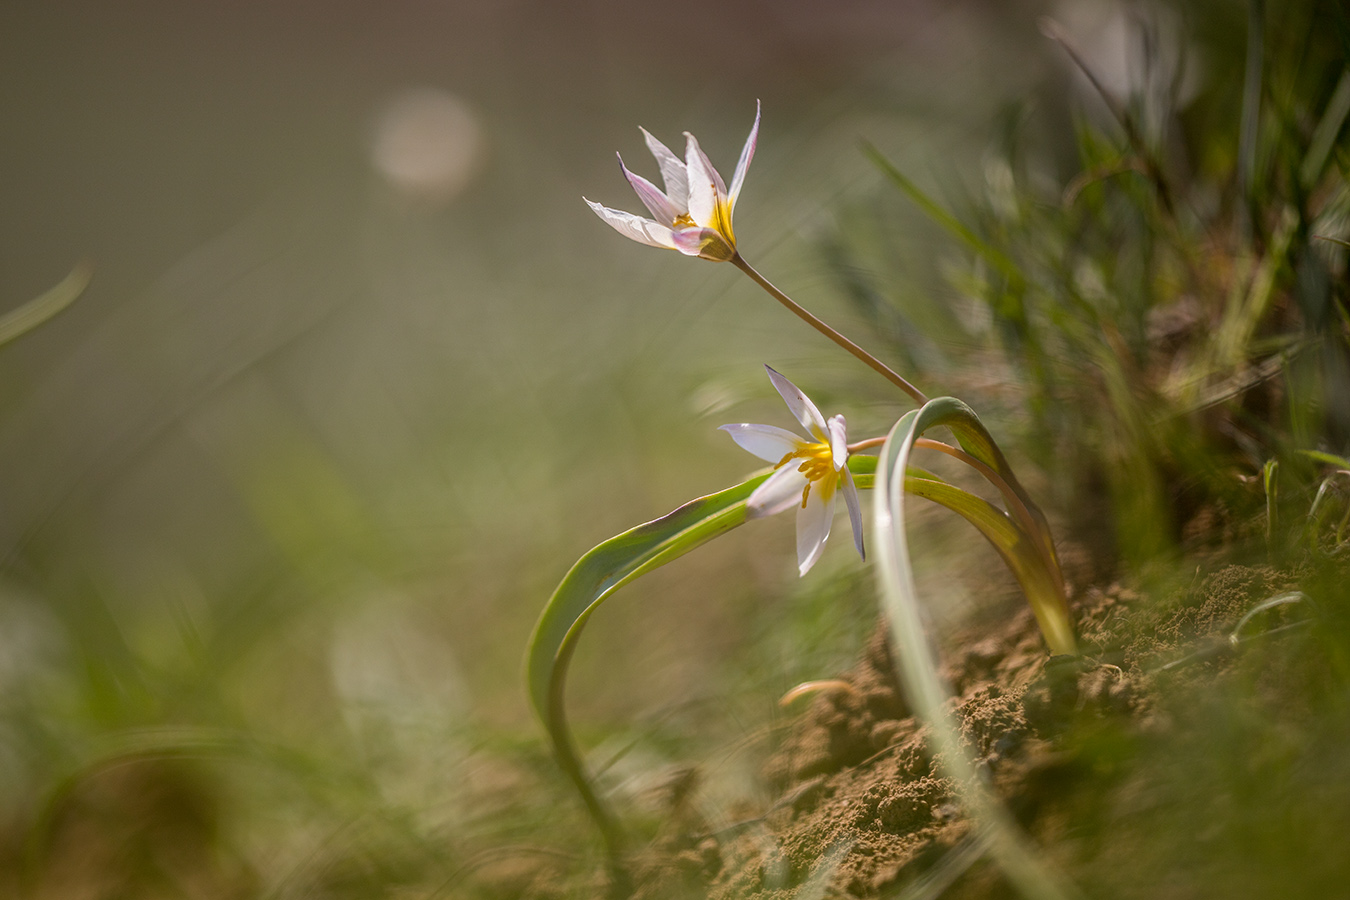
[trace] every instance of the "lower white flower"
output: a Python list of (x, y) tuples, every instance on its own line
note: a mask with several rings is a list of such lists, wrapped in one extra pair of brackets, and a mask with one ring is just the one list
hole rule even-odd
[(843, 494), (849, 513), (856, 546), (860, 555), (864, 555), (861, 514), (856, 488), (847, 464), (849, 454), (845, 418), (840, 414), (827, 421), (809, 398), (781, 374), (766, 366), (771, 381), (810, 438), (804, 439), (795, 433), (775, 426), (743, 423), (721, 426), (742, 448), (775, 465), (773, 474), (752, 493), (748, 501), (749, 517), (754, 518), (772, 515), (797, 506), (797, 549), (800, 575), (805, 575), (818, 560), (831, 529), (837, 493)]

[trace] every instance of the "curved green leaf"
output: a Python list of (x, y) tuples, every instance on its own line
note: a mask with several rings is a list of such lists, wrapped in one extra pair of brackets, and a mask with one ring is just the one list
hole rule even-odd
[[(972, 409), (961, 401), (951, 397), (934, 398), (923, 407), (922, 427), (914, 439), (933, 428), (945, 427), (952, 431), (964, 451), (990, 468), (999, 477), (990, 479), (1003, 494), (1011, 514), (1031, 541), (1030, 549), (1024, 541), (1013, 547), (991, 539), (1012, 568), (1024, 590), (1050, 647), (1057, 653), (1076, 653), (1067, 609), (1062, 574), (1047, 520), (1017, 479), (1005, 457)], [(1026, 550), (1033, 549), (1039, 558), (1039, 564), (1026, 555)]]
[(1013, 884), (1026, 896), (1058, 900), (1072, 895), (1072, 888), (1062, 882), (1036, 856), (1007, 811), (983, 786), (963, 745), (959, 726), (947, 707), (951, 693), (942, 680), (918, 600), (905, 530), (905, 498), (910, 479), (897, 479), (893, 473), (906, 471), (915, 441), (928, 429), (949, 424), (954, 416), (975, 415), (952, 398), (939, 398), (905, 415), (895, 424), (883, 447), (875, 478), (874, 523), (874, 554), (883, 606), (890, 624), (898, 674), (914, 710), (932, 725), (940, 759), (958, 786), (972, 816), (988, 838), (991, 851)]
[(526, 663), (526, 675), (531, 705), (548, 732), (556, 758), (581, 795), (591, 815), (600, 828), (613, 860), (619, 854), (620, 835), (613, 817), (594, 792), (572, 740), (565, 716), (564, 696), (567, 668), (585, 623), (599, 605), (624, 584), (680, 556), (746, 521), (746, 502), (754, 489), (768, 477), (766, 473), (720, 492), (691, 501), (668, 514), (603, 542), (577, 560), (548, 601), (531, 635)]
[(92, 277), (92, 266), (86, 262), (81, 262), (60, 282), (39, 296), (27, 302), (0, 318), (0, 345), (4, 345), (37, 327), (69, 306), (87, 287)]
[[(767, 476), (767, 472), (725, 490), (691, 501), (666, 515), (604, 541), (580, 558), (566, 575), (543, 610), (530, 639), (526, 663), (526, 676), (532, 708), (549, 734), (559, 764), (574, 783), (613, 853), (617, 853), (620, 838), (613, 817), (595, 793), (567, 726), (565, 706), (565, 684), (568, 667), (582, 631), (591, 614), (618, 589), (638, 577), (677, 558), (746, 521), (746, 501)], [(912, 492), (955, 511), (970, 521), (998, 548), (1014, 545), (1020, 532), (1004, 511), (922, 469), (910, 468), (905, 486)], [(868, 456), (852, 456), (848, 462), (859, 490), (871, 489), (878, 459)]]

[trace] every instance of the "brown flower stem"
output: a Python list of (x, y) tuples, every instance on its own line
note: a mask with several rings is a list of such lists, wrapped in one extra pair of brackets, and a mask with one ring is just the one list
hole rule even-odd
[(870, 449), (884, 445), (886, 437), (877, 437), (875, 438), (867, 439), (851, 444), (847, 445), (847, 449), (850, 454), (858, 453), (863, 450)]
[(929, 400), (921, 391), (900, 375), (790, 298), (766, 279), (737, 253), (729, 260), (785, 307), (814, 328), (907, 393), (920, 407)]

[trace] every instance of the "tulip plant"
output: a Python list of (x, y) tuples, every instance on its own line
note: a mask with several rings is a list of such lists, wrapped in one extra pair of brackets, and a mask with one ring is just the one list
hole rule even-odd
[[(554, 753), (603, 833), (613, 861), (619, 859), (621, 834), (615, 817), (596, 792), (570, 734), (564, 708), (564, 686), (568, 665), (586, 621), (599, 605), (623, 585), (751, 519), (797, 509), (797, 566), (802, 577), (816, 564), (829, 535), (839, 493), (843, 495), (858, 553), (864, 554), (863, 519), (858, 490), (874, 489), (873, 521), (880, 591), (894, 634), (902, 680), (916, 709), (933, 720), (941, 736), (944, 694), (925, 640), (904, 538), (904, 496), (910, 493), (944, 506), (969, 521), (993, 545), (1019, 582), (1052, 654), (1076, 653), (1061, 571), (1046, 520), (1016, 478), (990, 434), (969, 406), (952, 397), (929, 398), (902, 376), (792, 300), (761, 275), (740, 255), (733, 227), (734, 210), (757, 145), (760, 117), (758, 112), (728, 188), (695, 139), (687, 133), (684, 159), (643, 129), (644, 139), (659, 168), (664, 190), (620, 163), (621, 171), (652, 217), (647, 218), (586, 201), (600, 218), (633, 241), (737, 267), (778, 302), (898, 387), (918, 407), (904, 414), (889, 433), (850, 443), (844, 415), (825, 417), (801, 389), (770, 367), (768, 376), (806, 436), (776, 426), (742, 423), (721, 426), (739, 446), (773, 465), (741, 483), (700, 498), (599, 544), (574, 564), (544, 608), (530, 641), (526, 666), (531, 703), (552, 741)], [(1002, 508), (909, 462), (913, 450), (933, 450), (962, 461), (996, 488), (1004, 503)], [(923, 436), (941, 426), (956, 436), (956, 445)]]

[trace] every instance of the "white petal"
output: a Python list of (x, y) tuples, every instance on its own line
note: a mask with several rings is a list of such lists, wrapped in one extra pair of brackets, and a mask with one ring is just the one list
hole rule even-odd
[(641, 129), (648, 148), (656, 160), (661, 172), (667, 198), (680, 214), (688, 213), (688, 182), (685, 163), (661, 142), (644, 129)]
[(620, 155), (619, 160), (623, 174), (657, 222), (669, 225), (674, 222), (679, 213), (664, 193), (657, 188), (651, 182), (627, 169)]
[(835, 415), (828, 420), (827, 427), (834, 468), (838, 470), (844, 466), (849, 456), (845, 417), (841, 415)]
[(833, 490), (828, 491), (828, 496), (823, 496), (826, 492), (819, 490), (825, 479), (813, 485), (806, 505), (799, 508), (797, 515), (797, 549), (799, 565), (799, 573), (802, 577), (812, 568), (821, 555), (824, 544), (830, 533), (835, 504)]
[(686, 131), (687, 146), (686, 153), (686, 169), (689, 189), (688, 204), (689, 215), (697, 225), (708, 227), (717, 225), (719, 199), (726, 196), (725, 187), (721, 178), (699, 146), (695, 137)]
[(821, 443), (828, 442), (829, 438), (826, 421), (812, 401), (791, 382), (767, 365), (765, 367), (773, 384), (790, 410), (811, 436)]
[(647, 245), (661, 248), (676, 249), (676, 244), (671, 229), (665, 225), (624, 212), (605, 207), (592, 201), (585, 200), (597, 215), (626, 237)]
[(801, 461), (797, 460), (789, 463), (778, 469), (749, 496), (747, 503), (747, 515), (752, 519), (774, 515), (801, 504), (801, 497), (807, 481), (798, 469)]
[(687, 255), (696, 256), (713, 261), (729, 261), (735, 256), (735, 250), (727, 241), (721, 232), (714, 228), (694, 226), (672, 229), (672, 238), (676, 248)]
[(842, 471), (842, 492), (848, 510), (856, 547), (861, 557), (865, 559), (862, 518), (858, 493), (850, 470), (845, 467)]
[(797, 435), (784, 429), (768, 425), (741, 423), (720, 426), (720, 430), (726, 431), (739, 446), (762, 459), (775, 464), (806, 443)]
[(760, 105), (758, 101), (755, 122), (744, 146), (735, 170), (729, 192), (729, 205), (733, 207), (741, 190), (749, 165), (753, 157), (757, 144), (758, 133), (760, 122)]

